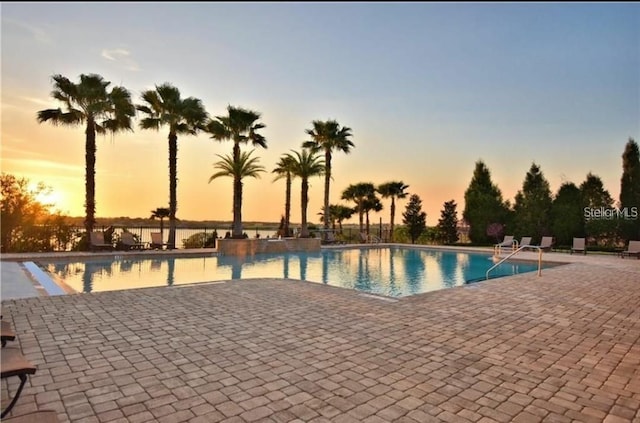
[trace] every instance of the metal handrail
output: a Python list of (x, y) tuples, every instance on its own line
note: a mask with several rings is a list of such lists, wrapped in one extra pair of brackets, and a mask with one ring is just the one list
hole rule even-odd
[(488, 281), (490, 271), (494, 269), (507, 260), (519, 252), (527, 248), (533, 249), (537, 249), (539, 253), (538, 260), (538, 271), (537, 275), (541, 277), (541, 272), (542, 256), (543, 248), (539, 246), (529, 245), (525, 245), (518, 248), (514, 251), (495, 264), (489, 269), (487, 270), (486, 274), (486, 278)]

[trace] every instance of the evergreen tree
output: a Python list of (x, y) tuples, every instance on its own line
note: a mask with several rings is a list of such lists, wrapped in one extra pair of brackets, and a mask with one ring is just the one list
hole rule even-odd
[(600, 210), (611, 210), (613, 206), (613, 200), (609, 192), (605, 189), (601, 178), (589, 172), (585, 180), (579, 187), (581, 192), (583, 211), (586, 217), (585, 230), (586, 235), (597, 245), (612, 245), (616, 242), (617, 222), (617, 216), (598, 215), (594, 213)]
[(550, 234), (550, 216), (552, 201), (550, 186), (538, 165), (533, 162), (530, 169), (526, 174), (522, 189), (515, 195), (514, 214), (514, 231), (517, 236), (531, 236), (535, 242), (540, 241), (542, 236), (546, 236)]
[(456, 211), (457, 205), (453, 199), (444, 203), (443, 209), (441, 212), (441, 217), (437, 225), (439, 240), (445, 244), (454, 244), (459, 240), (457, 226), (458, 226), (457, 209)]
[(489, 170), (483, 162), (480, 160), (476, 162), (475, 168), (471, 182), (464, 195), (465, 205), (463, 212), (463, 217), (469, 225), (469, 237), (472, 243), (477, 243), (484, 244), (492, 242), (487, 234), (487, 229), (491, 223), (505, 223), (509, 212), (507, 205), (503, 200), (501, 192), (497, 185), (493, 184)]
[(422, 202), (420, 198), (417, 194), (412, 194), (410, 197), (409, 202), (406, 206), (405, 212), (403, 214), (403, 222), (407, 227), (408, 232), (411, 239), (412, 244), (414, 244), (421, 234), (426, 231), (426, 213), (422, 211)]
[(621, 179), (620, 204), (620, 209), (628, 214), (624, 217), (620, 223), (620, 236), (625, 242), (640, 239), (640, 219), (638, 215), (640, 212), (640, 154), (638, 145), (633, 138), (629, 138), (622, 156), (623, 162), (623, 171)]
[(581, 203), (581, 194), (580, 190), (574, 183), (566, 182), (559, 189), (552, 203), (551, 212), (551, 230), (554, 237), (556, 245), (564, 245), (568, 246), (572, 245), (573, 237), (584, 237), (585, 229), (585, 225), (584, 212)]

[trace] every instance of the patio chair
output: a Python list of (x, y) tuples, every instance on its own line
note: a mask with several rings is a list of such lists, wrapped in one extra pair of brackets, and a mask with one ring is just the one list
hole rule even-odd
[(502, 242), (494, 245), (494, 251), (496, 254), (500, 254), (501, 252), (502, 247), (511, 247), (514, 251), (516, 248), (517, 243), (515, 240), (513, 235), (505, 235), (505, 236)]
[(574, 237), (573, 240), (573, 244), (571, 248), (570, 254), (572, 254), (575, 252), (582, 252), (585, 256), (586, 254), (586, 242), (585, 238), (578, 238)]
[(150, 248), (155, 249), (160, 249), (160, 250), (164, 249), (164, 247), (168, 246), (168, 244), (163, 242), (162, 238), (162, 234), (159, 232), (151, 232), (150, 235), (151, 235), (151, 239)]
[(1, 345), (3, 348), (6, 346), (6, 342), (15, 340), (15, 334), (11, 327), (11, 325), (8, 321), (2, 320), (0, 320), (0, 337)]
[(322, 240), (322, 243), (327, 244), (344, 244), (344, 241), (338, 239), (335, 234), (334, 232), (327, 232), (326, 237), (327, 238)]
[(104, 239), (104, 232), (99, 231), (91, 232), (90, 239), (90, 246), (92, 251), (105, 249), (108, 250), (113, 250), (114, 246), (110, 243), (106, 243)]
[(378, 237), (374, 235), (368, 235), (365, 233), (360, 233), (360, 238), (362, 243), (380, 243), (381, 241), (382, 240)]
[(640, 258), (640, 241), (636, 240), (630, 240), (627, 248), (628, 249), (621, 252), (620, 255), (623, 259), (626, 255), (630, 256), (634, 256), (635, 255), (639, 260)]
[(1, 413), (0, 418), (4, 420), (5, 416), (9, 413), (16, 403), (23, 389), (29, 375), (35, 374), (36, 368), (31, 362), (24, 357), (19, 349), (15, 348), (3, 348), (0, 357), (0, 379), (3, 379), (16, 376), (20, 379), (20, 384), (8, 406)]
[(520, 248), (524, 246), (531, 246), (531, 243), (532, 237), (522, 237), (520, 242), (518, 246)]
[(544, 251), (551, 251), (553, 243), (553, 237), (549, 236), (543, 236), (540, 243), (539, 247)]
[(137, 249), (140, 250), (145, 249), (147, 244), (145, 243), (137, 242), (134, 236), (131, 232), (123, 232), (121, 235), (121, 241), (124, 247), (129, 250)]

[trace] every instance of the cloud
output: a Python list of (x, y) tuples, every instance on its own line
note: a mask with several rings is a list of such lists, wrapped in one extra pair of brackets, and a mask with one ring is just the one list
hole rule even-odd
[(102, 57), (109, 61), (115, 62), (123, 66), (127, 70), (136, 71), (140, 70), (137, 64), (131, 57), (131, 52), (125, 49), (119, 48), (114, 49), (103, 49), (101, 53)]
[(4, 26), (5, 25), (14, 26), (23, 30), (31, 34), (32, 37), (38, 42), (44, 44), (52, 44), (52, 38), (42, 29), (23, 22), (10, 19), (5, 19), (3, 18), (2, 22)]

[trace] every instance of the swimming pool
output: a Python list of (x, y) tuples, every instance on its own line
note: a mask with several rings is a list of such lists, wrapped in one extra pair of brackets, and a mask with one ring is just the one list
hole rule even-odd
[[(53, 279), (63, 283), (75, 291), (85, 293), (148, 287), (169, 286), (235, 279), (262, 278), (281, 278), (298, 279), (393, 297), (400, 297), (463, 285), (472, 281), (484, 280), (486, 272), (493, 264), (491, 254), (462, 252), (420, 248), (389, 246), (391, 247), (327, 249), (315, 253), (262, 254), (243, 258), (234, 256), (180, 257), (136, 257), (96, 258), (87, 260), (38, 262), (39, 266)], [(491, 272), (491, 278), (529, 272), (537, 270), (537, 263), (512, 262), (502, 264)]]

